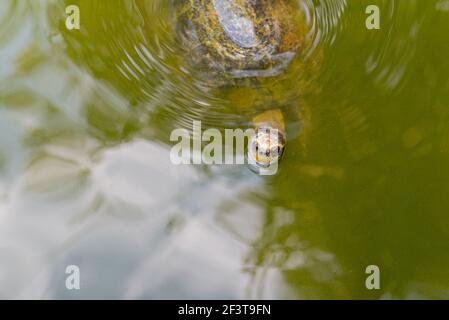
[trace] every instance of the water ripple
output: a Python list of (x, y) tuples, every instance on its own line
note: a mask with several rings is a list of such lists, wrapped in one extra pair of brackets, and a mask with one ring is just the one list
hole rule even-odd
[[(137, 118), (156, 118), (161, 122), (165, 122), (168, 131), (176, 127), (191, 128), (193, 120), (201, 120), (205, 126), (222, 128), (243, 125), (251, 119), (251, 110), (242, 110), (241, 104), (247, 103), (248, 97), (242, 97), (243, 101), (228, 97), (228, 93), (197, 74), (198, 66), (193, 66), (188, 63), (185, 50), (177, 37), (175, 10), (175, 2), (162, 0), (132, 2), (119, 0), (113, 9), (104, 1), (79, 0), (78, 2), (85, 17), (82, 36), (65, 33), (65, 37), (73, 57), (80, 65), (84, 64), (98, 78), (105, 79), (130, 100), (130, 109), (134, 111)], [(296, 60), (285, 74), (277, 78), (277, 83), (283, 83), (279, 87), (285, 101), (294, 102), (298, 97), (298, 93), (308, 89), (285, 84), (294, 82), (301, 83), (308, 82), (311, 74), (317, 73), (317, 69), (305, 70), (311, 66), (320, 64), (317, 58), (326, 46), (331, 46), (337, 37), (339, 24), (346, 6), (346, 0), (320, 1), (305, 0), (298, 2), (298, 10), (303, 11), (306, 22), (306, 42)], [(259, 99), (264, 101), (279, 100), (266, 90)], [(97, 12), (102, 12), (101, 16), (95, 16)], [(94, 43), (88, 39), (96, 39)]]

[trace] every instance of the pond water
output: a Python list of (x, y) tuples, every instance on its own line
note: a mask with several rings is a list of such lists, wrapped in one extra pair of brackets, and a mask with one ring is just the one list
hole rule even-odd
[[(244, 166), (174, 166), (170, 160), (170, 134), (174, 128), (191, 128), (193, 120), (201, 120), (205, 128), (235, 128), (248, 126), (255, 110), (242, 108), (253, 96), (240, 93), (232, 98), (223, 90), (212, 90), (210, 81), (196, 75), (176, 36), (176, 17), (171, 0), (81, 0), (65, 2), (61, 0), (3, 0), (0, 9), (0, 298), (192, 298), (334, 299), (449, 298), (449, 0), (297, 0), (306, 18), (303, 30), (307, 40), (296, 63), (282, 77), (283, 88), (262, 98), (288, 97), (299, 111), (287, 111), (288, 148), (276, 176), (259, 176)], [(81, 29), (68, 31), (65, 26), (65, 7), (76, 3), (81, 11)], [(381, 9), (381, 30), (366, 30), (366, 6), (374, 4)], [(381, 290), (367, 290), (365, 268), (377, 264), (381, 273)], [(81, 290), (66, 290), (66, 266), (80, 266)]]

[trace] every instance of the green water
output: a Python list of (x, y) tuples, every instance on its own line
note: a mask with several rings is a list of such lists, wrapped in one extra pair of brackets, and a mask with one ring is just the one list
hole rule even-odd
[[(191, 128), (193, 120), (201, 120), (206, 128), (234, 128), (248, 126), (254, 111), (240, 108), (245, 95), (232, 99), (195, 75), (176, 36), (176, 20), (170, 0), (70, 0), (81, 8), (81, 31), (65, 29), (65, 1), (3, 0), (0, 9), (0, 298), (271, 298), (308, 299), (449, 298), (449, 2), (445, 0), (329, 0), (299, 1), (307, 14), (308, 42), (297, 62), (309, 72), (287, 71), (286, 86), (277, 94), (288, 97), (295, 110), (287, 109), (288, 147), (277, 176), (260, 177), (244, 166), (174, 166), (170, 160), (170, 132), (176, 128)], [(73, 264), (81, 268), (81, 291), (65, 289), (65, 266)], [(374, 3), (381, 11), (381, 30), (367, 30), (365, 8)], [(380, 269), (380, 290), (366, 290), (366, 266), (377, 265)]]

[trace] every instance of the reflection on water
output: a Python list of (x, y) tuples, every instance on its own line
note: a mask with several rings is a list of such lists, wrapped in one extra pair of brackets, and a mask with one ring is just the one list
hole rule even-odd
[[(449, 99), (447, 23), (449, 13), (444, 1), (393, 0), (377, 1), (382, 13), (382, 31), (368, 31), (364, 28), (366, 1), (297, 1), (305, 17), (305, 47), (276, 90), (255, 99), (294, 100), (304, 116), (301, 125), (310, 129), (290, 136), (289, 148), (278, 175), (268, 178), (258, 177), (243, 167), (216, 167), (172, 166), (169, 157), (169, 134), (174, 127), (191, 128), (192, 120), (202, 120), (207, 127), (232, 128), (248, 124), (252, 111), (237, 108), (243, 96), (233, 97), (196, 76), (177, 40), (172, 1), (154, 0), (116, 0), (113, 7), (104, 0), (78, 0), (82, 15), (82, 30), (70, 32), (64, 29), (64, 2), (3, 0), (0, 16), (0, 298), (417, 298), (448, 298), (448, 293), (449, 179)], [(81, 269), (81, 292), (65, 290), (65, 266), (76, 263)], [(380, 291), (367, 291), (365, 287), (365, 267), (373, 263), (380, 266), (382, 274)], [(297, 115), (292, 111), (288, 126), (297, 127)]]

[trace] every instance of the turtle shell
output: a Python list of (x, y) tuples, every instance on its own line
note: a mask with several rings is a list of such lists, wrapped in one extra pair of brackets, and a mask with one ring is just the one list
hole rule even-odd
[(188, 52), (188, 56), (195, 68), (210, 75), (224, 77), (230, 79), (256, 77), (272, 77), (281, 74), (294, 58), (299, 49), (299, 34), (297, 14), (298, 9), (286, 0), (182, 0), (178, 7), (178, 32), (183, 46)]

